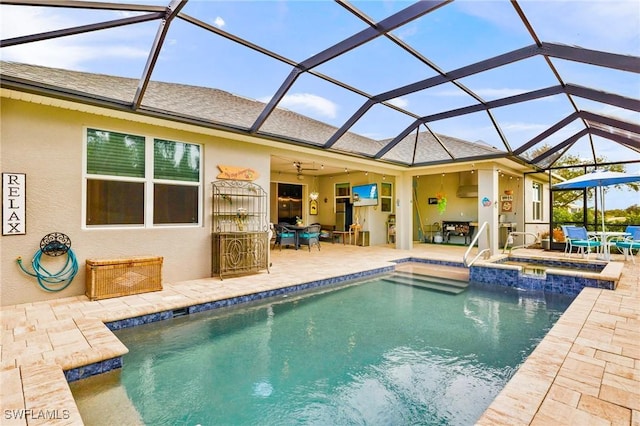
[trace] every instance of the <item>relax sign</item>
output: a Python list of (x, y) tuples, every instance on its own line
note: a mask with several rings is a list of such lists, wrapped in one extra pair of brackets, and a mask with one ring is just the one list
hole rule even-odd
[(26, 175), (22, 173), (2, 173), (2, 192), (3, 196), (2, 209), (2, 214), (3, 228), (2, 235), (21, 235), (26, 234)]

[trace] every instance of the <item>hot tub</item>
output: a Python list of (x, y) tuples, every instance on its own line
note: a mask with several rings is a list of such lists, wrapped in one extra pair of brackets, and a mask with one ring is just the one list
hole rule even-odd
[(621, 272), (621, 265), (614, 262), (538, 257), (526, 257), (510, 255), (501, 257), (496, 260), (488, 261), (479, 261), (470, 268), (470, 281), (479, 283), (496, 284), (530, 290), (541, 290), (545, 292), (576, 295), (585, 287), (613, 290), (616, 288)]

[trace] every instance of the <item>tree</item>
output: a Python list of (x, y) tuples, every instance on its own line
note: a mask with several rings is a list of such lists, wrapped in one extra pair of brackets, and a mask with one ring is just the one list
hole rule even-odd
[[(581, 205), (585, 191), (588, 200), (592, 200), (596, 193), (596, 187), (583, 190), (553, 191), (553, 215), (552, 222), (555, 224), (572, 223), (570, 222), (583, 223), (584, 215), (582, 209), (572, 214), (569, 209), (577, 200)], [(568, 180), (592, 171), (595, 167), (591, 165), (585, 166), (584, 161), (578, 156), (567, 154), (559, 158), (554, 164), (553, 173)], [(618, 210), (606, 212), (613, 217), (625, 217), (625, 224), (635, 224), (640, 223), (640, 207), (634, 205), (623, 211)], [(620, 189), (625, 188), (640, 192), (640, 182), (622, 184), (604, 187), (605, 193), (612, 188)], [(626, 172), (624, 164), (612, 164), (598, 168), (603, 171)], [(586, 212), (586, 223), (594, 224), (596, 219), (594, 209), (588, 208)], [(549, 150), (550, 146), (545, 144), (531, 153), (532, 159)], [(608, 163), (605, 157), (596, 157), (596, 164)]]

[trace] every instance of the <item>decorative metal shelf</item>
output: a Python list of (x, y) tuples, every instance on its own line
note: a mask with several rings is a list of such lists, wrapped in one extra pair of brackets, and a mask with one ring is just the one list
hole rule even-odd
[(212, 276), (218, 275), (221, 279), (225, 276), (239, 275), (258, 272), (265, 269), (268, 273), (268, 249), (269, 251), (267, 212), (267, 195), (263, 188), (251, 182), (244, 181), (224, 180), (212, 182), (212, 200), (213, 206), (212, 229)]

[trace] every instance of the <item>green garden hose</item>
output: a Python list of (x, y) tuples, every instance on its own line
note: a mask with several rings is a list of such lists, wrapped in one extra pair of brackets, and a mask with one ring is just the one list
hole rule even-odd
[(66, 251), (67, 259), (64, 265), (58, 272), (52, 273), (47, 270), (41, 263), (41, 259), (43, 252), (40, 248), (34, 255), (31, 262), (32, 268), (34, 272), (30, 272), (23, 266), (21, 257), (17, 257), (17, 262), (23, 272), (31, 276), (36, 277), (41, 288), (49, 292), (54, 292), (61, 291), (69, 286), (78, 271), (78, 261), (73, 251), (70, 248)]

